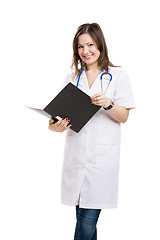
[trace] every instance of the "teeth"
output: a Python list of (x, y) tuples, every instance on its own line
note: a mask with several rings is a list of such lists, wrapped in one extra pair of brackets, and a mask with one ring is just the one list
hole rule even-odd
[(91, 57), (93, 56), (91, 55), (89, 56), (85, 56), (86, 60), (87, 59)]

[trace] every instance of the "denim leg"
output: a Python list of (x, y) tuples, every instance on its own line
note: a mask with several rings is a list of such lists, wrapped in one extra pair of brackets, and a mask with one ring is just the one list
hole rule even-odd
[(79, 208), (79, 206), (76, 206), (76, 216), (77, 220), (76, 227), (75, 231), (74, 240), (97, 240), (97, 231), (96, 226), (101, 209), (87, 209)]
[(97, 240), (97, 228), (96, 228), (94, 233), (91, 239), (92, 240)]

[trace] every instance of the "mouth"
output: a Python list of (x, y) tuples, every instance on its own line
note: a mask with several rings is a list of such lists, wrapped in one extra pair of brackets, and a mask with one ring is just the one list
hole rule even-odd
[(83, 56), (86, 60), (89, 60), (93, 55), (94, 54), (91, 55)]

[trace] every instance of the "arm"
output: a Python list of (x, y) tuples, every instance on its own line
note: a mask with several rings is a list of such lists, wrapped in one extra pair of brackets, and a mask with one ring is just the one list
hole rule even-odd
[(112, 107), (109, 111), (108, 109), (108, 112), (113, 118), (119, 122), (124, 123), (127, 121), (129, 114), (129, 109), (126, 109), (125, 107), (114, 104), (113, 109)]
[[(129, 114), (129, 110), (122, 106), (121, 106), (114, 104), (113, 108), (112, 108), (109, 110), (106, 111), (117, 121), (123, 123), (127, 121)], [(101, 93), (96, 93), (98, 94), (93, 95), (91, 99), (91, 102), (96, 105), (101, 106), (106, 108), (110, 105), (111, 101), (110, 99), (105, 96), (105, 94)]]

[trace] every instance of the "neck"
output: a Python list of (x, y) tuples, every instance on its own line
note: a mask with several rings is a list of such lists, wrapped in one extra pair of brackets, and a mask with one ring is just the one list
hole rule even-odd
[(87, 65), (87, 71), (94, 72), (101, 70), (100, 69), (97, 65), (97, 63), (93, 63), (95, 64), (91, 64)]

